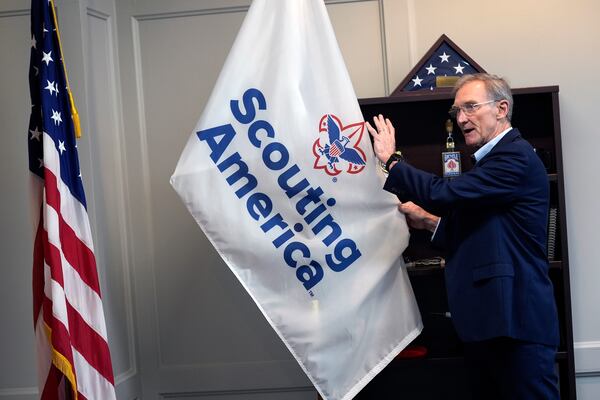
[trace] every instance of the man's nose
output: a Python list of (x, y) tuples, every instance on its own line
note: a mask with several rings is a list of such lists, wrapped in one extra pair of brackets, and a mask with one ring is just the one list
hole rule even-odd
[(465, 113), (462, 109), (459, 109), (457, 114), (456, 117), (457, 123), (460, 125), (464, 125), (468, 120), (468, 119)]

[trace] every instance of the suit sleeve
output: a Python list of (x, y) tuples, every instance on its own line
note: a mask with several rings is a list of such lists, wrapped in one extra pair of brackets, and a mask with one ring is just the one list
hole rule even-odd
[(523, 146), (514, 145), (506, 146), (489, 153), (476, 167), (452, 180), (446, 180), (435, 175), (415, 168), (405, 162), (399, 162), (392, 168), (383, 189), (396, 194), (401, 198), (410, 199), (433, 214), (442, 215), (456, 207), (483, 206), (499, 206), (510, 203), (519, 196), (519, 189), (528, 170), (529, 156)]
[(432, 234), (431, 242), (434, 246), (446, 251), (446, 223), (447, 217), (441, 217), (437, 227), (433, 235)]

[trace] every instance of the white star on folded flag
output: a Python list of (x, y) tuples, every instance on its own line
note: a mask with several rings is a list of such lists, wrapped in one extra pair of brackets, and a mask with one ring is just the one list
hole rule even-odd
[(414, 86), (421, 86), (421, 81), (422, 83), (423, 79), (420, 79), (418, 75), (417, 75), (415, 79), (412, 79), (413, 83), (414, 81)]
[(434, 52), (430, 58), (424, 62), (422, 67), (417, 71), (415, 75), (402, 89), (402, 91), (431, 90), (436, 87), (436, 77), (443, 76), (461, 76), (465, 74), (469, 74), (478, 72), (470, 64), (444, 41)]

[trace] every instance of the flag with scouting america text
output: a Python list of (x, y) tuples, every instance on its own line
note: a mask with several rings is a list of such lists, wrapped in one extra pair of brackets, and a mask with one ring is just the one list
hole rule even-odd
[(171, 182), (190, 212), (223, 259), (242, 284), (325, 400), (351, 399), (408, 344), (420, 333), (422, 324), (401, 256), (408, 243), (408, 230), (403, 216), (396, 210), (397, 198), (382, 191), (383, 177), (374, 155), (355, 95), (322, 0), (255, 0), (250, 8), (207, 104), (180, 158)]

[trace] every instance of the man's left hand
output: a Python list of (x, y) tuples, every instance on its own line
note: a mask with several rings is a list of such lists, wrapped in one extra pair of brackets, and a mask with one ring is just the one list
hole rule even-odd
[(431, 232), (435, 232), (440, 219), (439, 217), (430, 213), (426, 211), (422, 208), (410, 201), (405, 203), (400, 203), (398, 206), (399, 211), (403, 213), (406, 217), (409, 226), (416, 229), (422, 229), (427, 230)]

